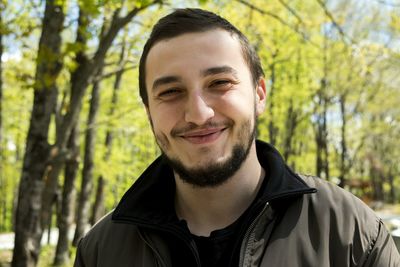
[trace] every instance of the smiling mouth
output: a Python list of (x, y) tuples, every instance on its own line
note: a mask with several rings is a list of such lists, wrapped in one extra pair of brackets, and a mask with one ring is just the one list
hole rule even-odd
[(213, 129), (207, 129), (196, 131), (186, 133), (182, 135), (179, 136), (183, 138), (183, 139), (193, 144), (205, 144), (210, 143), (218, 139), (219, 137), (227, 128), (215, 128)]

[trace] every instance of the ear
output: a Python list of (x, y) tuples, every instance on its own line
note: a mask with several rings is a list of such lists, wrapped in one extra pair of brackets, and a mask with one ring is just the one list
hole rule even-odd
[(263, 77), (259, 79), (258, 84), (256, 90), (256, 113), (257, 117), (263, 113), (265, 109), (266, 101), (266, 85), (265, 80)]

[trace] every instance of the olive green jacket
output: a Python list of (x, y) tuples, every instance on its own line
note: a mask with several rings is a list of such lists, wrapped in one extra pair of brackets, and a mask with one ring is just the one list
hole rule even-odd
[[(330, 183), (315, 177), (297, 175), (287, 168), (278, 153), (268, 144), (257, 142), (257, 151), (260, 163), (267, 170), (269, 179), (265, 184), (262, 195), (254, 209), (253, 215), (245, 226), (245, 231), (239, 250), (239, 266), (265, 266), (273, 267), (288, 266), (292, 267), (369, 266), (396, 267), (400, 266), (400, 257), (392, 238), (379, 218), (369, 208), (353, 195)], [(145, 267), (172, 266), (170, 248), (160, 234), (164, 232), (174, 235), (189, 247), (199, 266), (198, 255), (194, 243), (187, 239), (171, 220), (173, 209), (172, 202), (167, 200), (174, 195), (174, 184), (169, 180), (172, 173), (161, 159), (157, 159), (125, 195), (115, 210), (106, 216), (89, 231), (79, 244), (74, 267), (108, 267), (141, 266)]]

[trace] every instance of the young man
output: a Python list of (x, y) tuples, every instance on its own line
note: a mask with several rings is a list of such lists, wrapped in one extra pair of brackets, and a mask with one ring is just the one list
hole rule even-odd
[(212, 13), (197, 9), (180, 9), (161, 19), (155, 26), (141, 56), (139, 80), (140, 91), (154, 135), (163, 155), (154, 161), (125, 195), (115, 210), (95, 225), (79, 244), (75, 266), (260, 266), (394, 266), (400, 266), (400, 257), (392, 239), (379, 218), (357, 198), (337, 187), (317, 178), (297, 175), (288, 168), (276, 150), (266, 143), (255, 140), (256, 117), (264, 111), (266, 96), (265, 82), (259, 59), (243, 34), (226, 20)]

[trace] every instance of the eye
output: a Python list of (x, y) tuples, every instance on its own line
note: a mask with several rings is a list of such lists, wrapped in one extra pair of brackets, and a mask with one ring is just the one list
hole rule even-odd
[(220, 87), (231, 86), (232, 84), (233, 83), (229, 80), (217, 80), (213, 81), (210, 85), (210, 87)]
[(214, 80), (210, 83), (209, 88), (213, 89), (222, 90), (229, 90), (233, 85), (237, 84), (237, 82), (230, 79), (216, 79), (218, 80)]
[(163, 90), (158, 93), (157, 98), (164, 100), (169, 100), (174, 98), (180, 95), (182, 91), (181, 89), (177, 88), (169, 88), (164, 90)]

